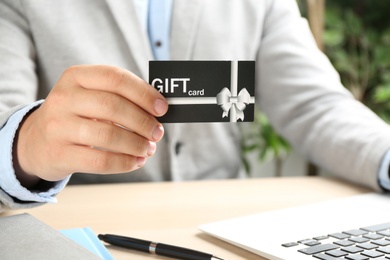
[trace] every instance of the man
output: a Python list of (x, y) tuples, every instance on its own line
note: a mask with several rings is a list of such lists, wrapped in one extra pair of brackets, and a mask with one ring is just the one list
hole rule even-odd
[(341, 177), (379, 190), (390, 186), (387, 171), (389, 159), (385, 156), (390, 146), (389, 127), (373, 113), (354, 99), (342, 86), (338, 76), (327, 59), (317, 48), (305, 20), (301, 19), (295, 0), (201, 0), (151, 1), (136, 0), (46, 1), (0, 0), (0, 144), (0, 200), (2, 209), (34, 206), (38, 204), (55, 200), (55, 196), (66, 184), (72, 174), (78, 172), (70, 181), (76, 183), (135, 181), (188, 180), (214, 178), (234, 178), (242, 176), (240, 161), (240, 135), (235, 123), (189, 124), (160, 124), (157, 119), (168, 110), (166, 100), (146, 82), (149, 59), (192, 60), (256, 60), (256, 102), (278, 131), (309, 159)]

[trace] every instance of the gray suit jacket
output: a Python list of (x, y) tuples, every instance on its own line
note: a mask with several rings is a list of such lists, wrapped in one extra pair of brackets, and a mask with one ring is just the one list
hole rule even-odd
[[(257, 106), (269, 117), (275, 128), (309, 159), (340, 177), (378, 189), (377, 172), (383, 155), (390, 147), (390, 129), (375, 115), (354, 99), (342, 86), (338, 76), (325, 56), (317, 49), (306, 21), (301, 18), (295, 0), (175, 0), (171, 28), (171, 60), (256, 60), (256, 94)], [(7, 119), (17, 106), (45, 98), (64, 70), (69, 66), (80, 64), (108, 64), (126, 68), (144, 79), (148, 79), (148, 61), (153, 59), (147, 36), (141, 28), (133, 2), (129, 0), (76, 0), (56, 1), (0, 0), (0, 126), (6, 123)], [(232, 178), (240, 176), (240, 135), (236, 124), (222, 123), (206, 124), (166, 124), (166, 137), (158, 145), (157, 153), (137, 172), (112, 176), (85, 175), (71, 177), (74, 182), (189, 180), (213, 178)]]

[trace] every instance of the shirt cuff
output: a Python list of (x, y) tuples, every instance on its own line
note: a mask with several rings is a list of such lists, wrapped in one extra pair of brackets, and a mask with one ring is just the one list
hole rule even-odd
[(384, 189), (390, 191), (390, 181), (389, 174), (390, 156), (390, 150), (388, 150), (386, 154), (385, 154), (379, 169), (378, 176), (379, 185)]
[(45, 191), (31, 191), (21, 185), (17, 179), (15, 173), (12, 156), (13, 142), (20, 123), (28, 112), (39, 105), (44, 101), (42, 100), (31, 104), (19, 110), (12, 115), (4, 126), (0, 130), (0, 139), (2, 144), (0, 147), (0, 169), (0, 188), (11, 196), (21, 201), (38, 202), (55, 202), (57, 201), (55, 197), (66, 185), (70, 177), (54, 183), (52, 187)]

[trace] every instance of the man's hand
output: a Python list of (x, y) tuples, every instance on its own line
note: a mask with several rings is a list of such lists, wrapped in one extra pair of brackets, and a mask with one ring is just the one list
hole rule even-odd
[(126, 70), (115, 67), (99, 65), (83, 65), (71, 67), (65, 71), (42, 105), (28, 116), (24, 121), (18, 133), (17, 143), (14, 147), (14, 161), (18, 179), (27, 187), (40, 179), (51, 181), (58, 181), (75, 172), (82, 172), (108, 174), (133, 171), (143, 166), (147, 157), (152, 156), (156, 149), (156, 143), (163, 137), (164, 129), (154, 116), (163, 116), (168, 108), (167, 103), (162, 95), (143, 80)]

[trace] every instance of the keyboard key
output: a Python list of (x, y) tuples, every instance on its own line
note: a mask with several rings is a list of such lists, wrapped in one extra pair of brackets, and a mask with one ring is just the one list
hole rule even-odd
[(312, 241), (311, 241), (304, 243), (304, 245), (309, 246), (313, 246), (321, 244), (319, 241), (314, 240)]
[(322, 244), (316, 240), (312, 239), (305, 239), (303, 240), (299, 240), (298, 242), (305, 245), (309, 246), (313, 246), (315, 245)]
[(360, 254), (362, 255), (373, 258), (379, 257), (384, 255), (383, 253), (373, 250), (369, 251), (365, 251)]
[(302, 244), (312, 241), (314, 240), (312, 239), (305, 239), (297, 241)]
[(359, 229), (354, 229), (352, 230), (344, 231), (342, 232), (350, 235), (353, 236), (360, 236), (368, 233), (367, 231)]
[(368, 238), (362, 237), (352, 237), (348, 240), (358, 243), (362, 243), (370, 241)]
[(387, 247), (382, 247), (377, 249), (377, 251), (388, 254), (390, 254), (390, 247), (389, 246)]
[(329, 234), (329, 236), (339, 239), (343, 239), (351, 237), (350, 236), (350, 235), (343, 233), (331, 233), (333, 234)]
[(360, 243), (362, 244), (357, 244), (357, 246), (367, 250), (369, 250), (373, 249), (378, 248), (378, 246), (374, 244), (368, 243)]
[(338, 250), (329, 250), (331, 251), (327, 251), (326, 254), (336, 257), (339, 257), (348, 255), (348, 253), (344, 251)]
[(349, 255), (345, 257), (345, 259), (352, 260), (369, 260), (369, 257), (365, 256), (358, 254), (360, 255)]
[(375, 240), (371, 241), (371, 243), (381, 246), (385, 246), (390, 245), (390, 241), (388, 240), (381, 239), (379, 240)]
[(355, 246), (347, 246), (349, 247), (344, 247), (340, 249), (344, 251), (345, 251), (349, 253), (358, 253), (364, 251), (363, 249)]
[(296, 246), (299, 244), (296, 242), (288, 242), (290, 243), (285, 243), (281, 245), (285, 247), (291, 247)]
[(362, 236), (365, 238), (366, 238), (374, 240), (383, 238), (383, 236), (375, 233), (370, 233)]
[[(347, 240), (339, 240), (332, 243), (342, 246), (349, 246), (354, 245), (354, 242)], [(368, 242), (368, 239), (367, 240)]]
[(322, 260), (338, 260), (341, 258), (336, 258), (322, 253), (320, 254), (313, 255), (314, 257)]
[(384, 231), (379, 231), (378, 234), (389, 237), (390, 235), (390, 231), (388, 230), (382, 230)]
[(333, 244), (322, 244), (314, 246), (306, 248), (305, 248), (298, 250), (300, 252), (309, 255), (317, 254), (318, 253), (327, 251), (335, 249), (338, 249), (339, 247)]
[(325, 235), (323, 236), (318, 236), (313, 238), (313, 239), (318, 240), (324, 240), (329, 238), (329, 237)]
[(386, 223), (375, 225), (370, 226), (361, 228), (363, 230), (371, 232), (375, 232), (383, 230), (390, 229), (390, 222), (389, 222), (387, 223)]

